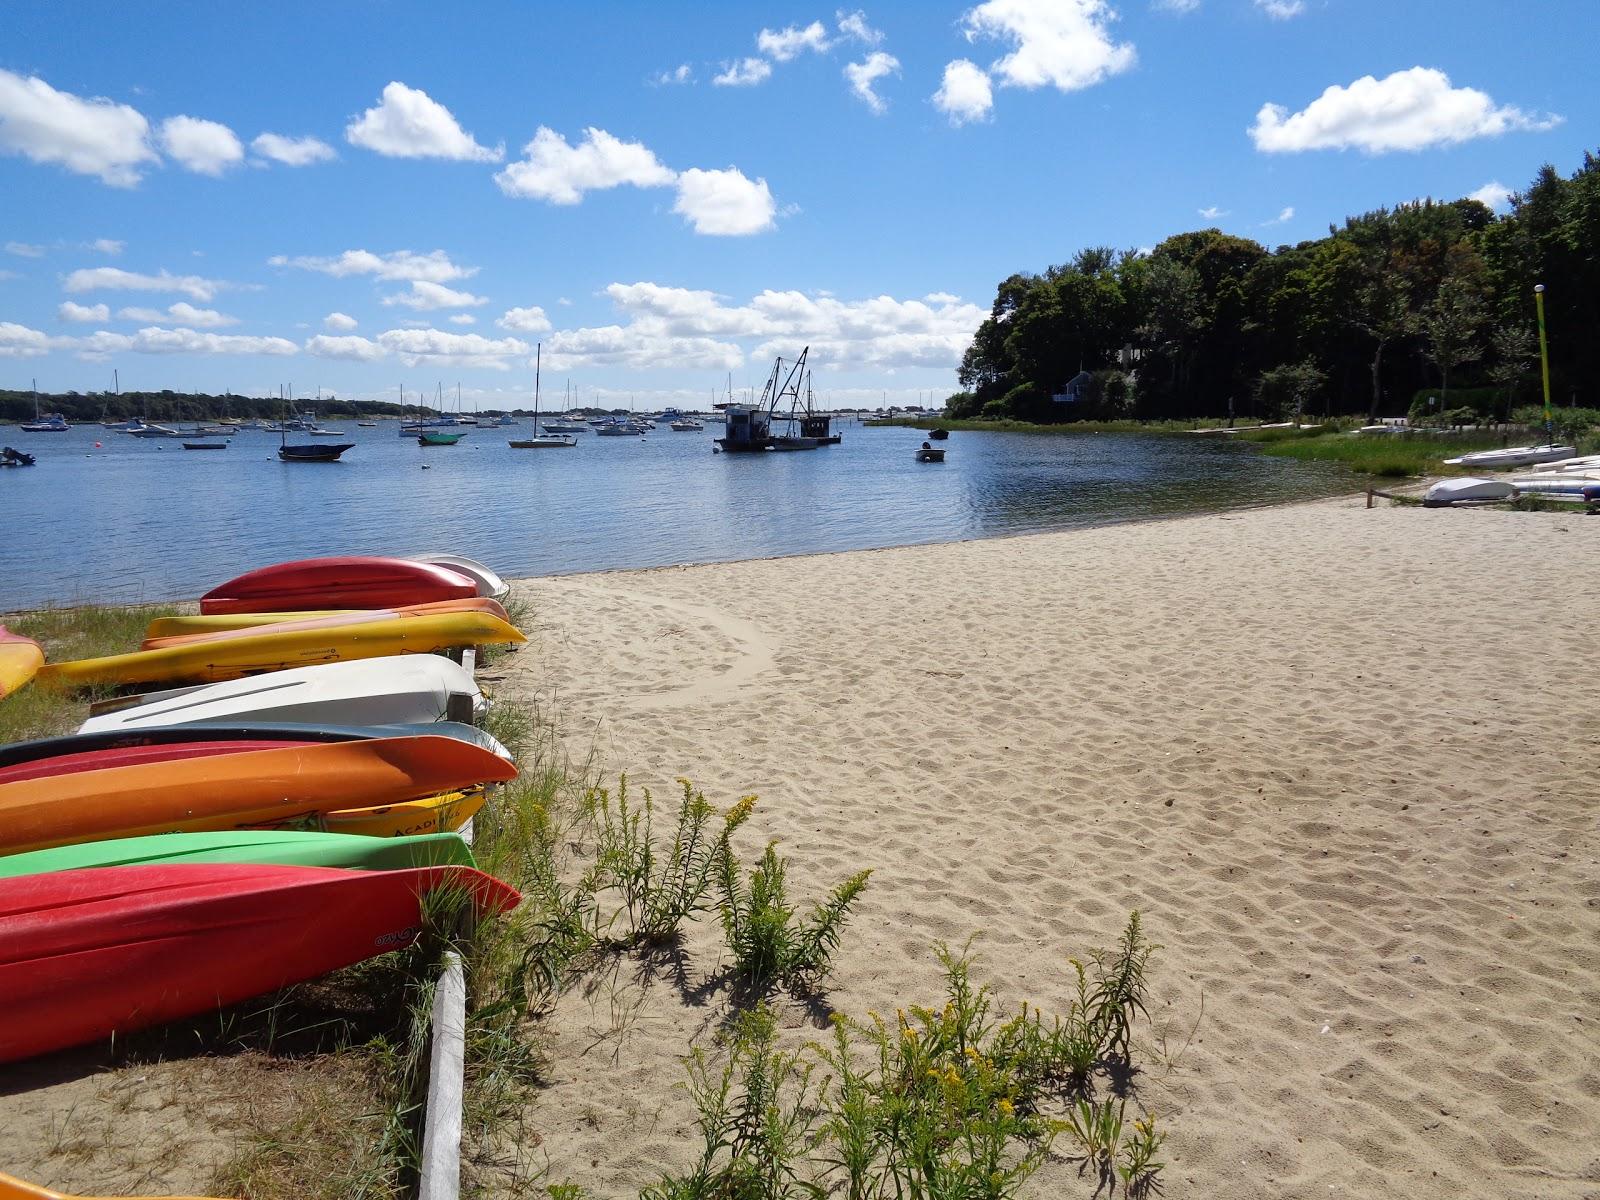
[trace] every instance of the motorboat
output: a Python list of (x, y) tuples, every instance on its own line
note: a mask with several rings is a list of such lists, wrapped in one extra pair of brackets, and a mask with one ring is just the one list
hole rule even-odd
[(229, 446), (226, 440), (217, 440), (215, 441), (184, 441), (182, 445), (184, 450), (225, 450)]
[(587, 432), (589, 428), (588, 424), (582, 421), (564, 417), (560, 419), (541, 422), (540, 428), (547, 434), (573, 434)]
[(143, 439), (180, 438), (193, 436), (168, 427), (155, 424), (142, 424), (140, 428), (127, 431), (131, 437)]
[(0, 467), (22, 467), (35, 465), (36, 460), (34, 455), (8, 447), (0, 447)]
[(36, 416), (35, 421), (22, 423), (20, 427), (22, 432), (39, 433), (67, 432), (72, 428), (61, 413), (49, 413), (42, 416)]
[(1423, 502), (1426, 507), (1439, 507), (1461, 502), (1503, 501), (1514, 497), (1518, 489), (1509, 481), (1470, 477), (1443, 480), (1431, 486), (1424, 495)]
[(942, 447), (933, 447), (926, 442), (914, 451), (915, 461), (923, 463), (941, 463), (945, 461), (946, 450)]
[(337, 461), (344, 452), (354, 447), (353, 443), (319, 443), (299, 445), (281, 445), (278, 452), (281, 460), (301, 462), (326, 462)]
[(596, 435), (604, 437), (635, 437), (642, 436), (644, 431), (630, 422), (622, 422), (614, 419), (606, 422), (598, 424), (595, 429)]
[(421, 446), (454, 446), (466, 436), (467, 430), (448, 430), (435, 428), (423, 430), (416, 439)]
[(684, 417), (670, 422), (669, 427), (672, 431), (704, 431), (704, 424), (697, 419)]
[(1473, 452), (1444, 460), (1446, 464), (1485, 469), (1506, 469), (1573, 458), (1577, 455), (1576, 447), (1568, 445), (1548, 445), (1509, 447), (1501, 449)]

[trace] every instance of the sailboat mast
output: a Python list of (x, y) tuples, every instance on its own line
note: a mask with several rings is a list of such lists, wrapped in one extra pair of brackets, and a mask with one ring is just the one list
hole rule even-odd
[(540, 385), (542, 361), (542, 343), (536, 343), (536, 377), (534, 423), (534, 437), (539, 436)]

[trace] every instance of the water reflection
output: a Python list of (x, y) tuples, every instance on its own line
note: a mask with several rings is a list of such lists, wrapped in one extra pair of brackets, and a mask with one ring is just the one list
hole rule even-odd
[(421, 448), (386, 423), (376, 429), (346, 428), (356, 447), (338, 464), (284, 464), (271, 434), (242, 433), (226, 452), (206, 454), (90, 429), (28, 440), (39, 466), (0, 473), (0, 514), (11, 534), (0, 547), (0, 608), (76, 600), (132, 601), (194, 595), (243, 570), (271, 561), (326, 554), (450, 550), (486, 560), (508, 575), (533, 575), (911, 544), (1080, 526), (1312, 497), (1351, 486), (1342, 468), (1267, 457), (1221, 439), (1116, 435), (952, 434), (944, 464), (919, 464), (911, 453), (924, 436), (916, 430), (844, 427), (845, 444), (802, 453), (714, 456), (709, 434), (658, 432), (642, 439), (581, 436), (575, 450), (514, 451), (506, 446), (508, 430), (479, 429), (456, 447)]

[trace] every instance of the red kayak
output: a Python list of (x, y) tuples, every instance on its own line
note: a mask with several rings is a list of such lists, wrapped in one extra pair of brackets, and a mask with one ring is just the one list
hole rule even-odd
[(381, 609), (477, 597), (477, 581), (461, 573), (440, 565), (395, 558), (351, 556), (302, 560), (274, 565), (246, 573), (211, 590), (199, 601), (202, 615), (256, 612), (275, 612), (338, 609)]
[(281, 748), (306, 744), (300, 740), (239, 740), (192, 741), (91, 750), (63, 754), (8, 766), (0, 766), (0, 785), (28, 779), (49, 777), (85, 771), (222, 754)]
[(12, 1061), (194, 1015), (313, 978), (409, 944), (419, 933), (421, 896), (443, 886), (468, 892), (480, 914), (508, 911), (521, 900), (516, 890), (478, 871), (458, 866), (371, 872), (280, 865), (178, 864), (84, 869), (0, 880), (0, 996), (5, 1000), (0, 1025), (0, 1062)]

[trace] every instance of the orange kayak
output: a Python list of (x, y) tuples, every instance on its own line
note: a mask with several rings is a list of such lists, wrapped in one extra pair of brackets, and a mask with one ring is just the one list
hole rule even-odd
[(0, 853), (15, 853), (77, 843), (168, 832), (199, 832), (278, 825), (314, 814), (403, 803), (515, 778), (517, 769), (502, 757), (476, 745), (447, 737), (425, 735), (306, 745), (132, 765), (0, 784)]
[(295, 613), (239, 614), (228, 616), (158, 618), (150, 623), (140, 649), (147, 650), (169, 646), (226, 640), (255, 633), (271, 633), (359, 624), (380, 620), (459, 612), (482, 612), (508, 621), (507, 611), (496, 601), (483, 596), (413, 605), (385, 610), (347, 610)]
[(10, 632), (0, 624), (0, 698), (10, 695), (29, 682), (43, 665), (45, 660), (41, 647), (33, 640)]
[[(82, 1197), (59, 1192), (25, 1182), (0, 1172), (0, 1200), (118, 1200), (110, 1197)], [(187, 1197), (165, 1197), (160, 1200), (203, 1200), (203, 1198)]]

